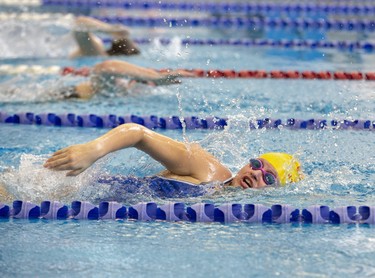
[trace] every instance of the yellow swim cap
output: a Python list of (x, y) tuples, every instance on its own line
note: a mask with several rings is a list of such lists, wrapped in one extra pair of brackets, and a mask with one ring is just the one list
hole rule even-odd
[(281, 184), (282, 185), (289, 183), (297, 182), (303, 179), (303, 174), (301, 170), (300, 164), (298, 160), (290, 154), (274, 152), (275, 153), (266, 153), (259, 156), (259, 158), (262, 158), (268, 161), (276, 170), (278, 174)]

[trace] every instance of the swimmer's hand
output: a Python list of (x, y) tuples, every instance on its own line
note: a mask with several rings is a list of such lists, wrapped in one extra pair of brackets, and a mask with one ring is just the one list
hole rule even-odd
[(194, 77), (196, 76), (193, 72), (181, 69), (177, 69), (175, 70), (165, 70), (161, 71), (161, 73), (170, 77)]
[(182, 82), (176, 78), (181, 77), (195, 77), (195, 74), (191, 72), (184, 70), (179, 69), (177, 70), (164, 70), (160, 71), (160, 75), (161, 75), (159, 79), (152, 81), (156, 84), (154, 85), (166, 85), (179, 84)]
[(76, 176), (84, 171), (100, 158), (96, 150), (94, 144), (93, 146), (90, 141), (89, 143), (83, 144), (74, 145), (60, 150), (56, 152), (47, 160), (43, 166), (46, 168), (59, 171), (70, 170), (66, 175), (69, 176)]
[(129, 81), (127, 86), (128, 90), (129, 88), (133, 88), (136, 84), (142, 84), (154, 87), (156, 86), (155, 82), (151, 81), (141, 80), (132, 79), (130, 80)]

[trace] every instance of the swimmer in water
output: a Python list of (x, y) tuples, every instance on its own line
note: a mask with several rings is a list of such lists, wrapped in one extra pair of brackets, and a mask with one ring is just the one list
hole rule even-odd
[(161, 72), (156, 70), (142, 67), (124, 61), (116, 60), (107, 60), (94, 66), (91, 70), (90, 80), (77, 85), (65, 87), (60, 90), (60, 94), (65, 98), (75, 98), (88, 99), (97, 93), (103, 90), (111, 90), (115, 89), (116, 91), (125, 92), (135, 84), (140, 83), (153, 86), (177, 84), (182, 83), (176, 78), (181, 77), (194, 77), (193, 73), (183, 70), (170, 70)]
[[(130, 32), (124, 25), (114, 25), (103, 22), (90, 17), (82, 16), (78, 16), (75, 20), (75, 27), (73, 31), (73, 36), (78, 46), (78, 47), (70, 56), (73, 58), (84, 56), (104, 56), (127, 55), (135, 55), (140, 53), (139, 49), (133, 41), (129, 38)], [(102, 40), (96, 35), (93, 33), (104, 33), (112, 36), (111, 48), (106, 49)]]
[(167, 168), (156, 176), (197, 185), (213, 182), (219, 182), (227, 186), (236, 186), (244, 189), (251, 188), (258, 189), (273, 186), (280, 186), (301, 180), (303, 176), (299, 162), (291, 155), (284, 153), (267, 153), (251, 160), (233, 177), (231, 171), (197, 143), (188, 144), (180, 142), (155, 132), (137, 124), (122, 124), (94, 140), (83, 144), (73, 145), (55, 152), (45, 163), (44, 167), (53, 170), (64, 171), (68, 170), (67, 176), (77, 176), (99, 159), (112, 152), (126, 148), (133, 147), (146, 153)]

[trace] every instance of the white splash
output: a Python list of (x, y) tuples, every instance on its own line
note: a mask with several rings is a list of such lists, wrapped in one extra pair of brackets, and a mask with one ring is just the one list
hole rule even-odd
[(187, 59), (189, 55), (189, 51), (184, 50), (182, 45), (181, 42), (181, 38), (175, 37), (170, 40), (170, 43), (167, 45), (163, 45), (160, 41), (159, 39), (154, 39), (150, 48), (150, 58), (156, 59), (155, 58), (155, 56), (160, 58), (161, 59), (164, 57), (169, 59), (178, 59), (176, 60), (184, 59), (182, 60)]
[(59, 18), (52, 18), (36, 21), (31, 19), (22, 21), (23, 20), (11, 19), (6, 21), (2, 21), (0, 27), (0, 52), (3, 58), (37, 57), (66, 57), (74, 48), (74, 41), (70, 33), (72, 26), (72, 20), (66, 19), (64, 16)]
[(17, 75), (1, 83), (1, 89), (0, 102), (6, 103), (21, 102), (45, 102), (53, 100), (60, 100), (64, 98), (64, 96), (61, 92), (62, 88), (67, 87), (66, 83), (70, 84), (70, 83), (82, 80), (82, 78), (63, 77), (59, 77), (58, 80), (55, 78), (51, 78), (47, 80), (41, 80), (38, 76), (26, 75)]
[(20, 161), (20, 165), (18, 169), (11, 169), (3, 173), (0, 177), (0, 186), (3, 186), (9, 194), (9, 198), (14, 200), (15, 199), (28, 200), (34, 202), (40, 202), (44, 200), (48, 200), (71, 201), (76, 198), (79, 198), (79, 194), (82, 188), (86, 187), (96, 179), (95, 174), (95, 168), (91, 168), (76, 177), (66, 177), (66, 171), (52, 171), (43, 167), (43, 164), (47, 158), (46, 156), (40, 156), (28, 154), (22, 154)]

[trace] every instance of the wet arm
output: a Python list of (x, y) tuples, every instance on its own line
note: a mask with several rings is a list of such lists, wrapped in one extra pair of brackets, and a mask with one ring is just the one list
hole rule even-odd
[(193, 77), (192, 73), (182, 70), (171, 71), (165, 72), (160, 72), (153, 69), (146, 68), (125, 62), (126, 61), (113, 60), (109, 60), (96, 65), (93, 70), (93, 75), (112, 75), (116, 77), (122, 78), (127, 77), (133, 80), (141, 82), (148, 81), (155, 83), (155, 85), (163, 85), (179, 83), (179, 81), (175, 79), (182, 76), (189, 77)]
[(80, 16), (76, 18), (76, 22), (75, 23), (77, 27), (77, 31), (94, 32), (98, 32), (109, 33), (115, 36), (116, 37), (124, 37), (129, 36), (129, 31), (125, 26), (121, 25), (115, 25), (109, 24), (93, 18), (84, 16)]
[(49, 158), (44, 165), (47, 168), (55, 170), (70, 170), (66, 175), (75, 176), (82, 172), (92, 165), (98, 159), (112, 152), (125, 148), (134, 147), (148, 154), (156, 160), (163, 164), (167, 169), (174, 173), (181, 175), (194, 175), (192, 166), (191, 154), (185, 144), (172, 139), (152, 131), (142, 126), (135, 124), (124, 124), (112, 130), (100, 137), (94, 140), (84, 144), (76, 145), (71, 146), (58, 151)]
[(73, 32), (73, 36), (79, 48), (69, 55), (72, 58), (83, 56), (97, 56), (95, 55), (105, 56), (107, 55), (103, 41), (99, 37), (94, 34), (94, 32), (102, 32), (110, 34), (116, 39), (127, 37), (129, 34), (129, 32), (125, 26), (119, 25), (112, 25), (95, 19), (90, 17), (80, 16), (76, 18), (75, 24), (76, 26)]

